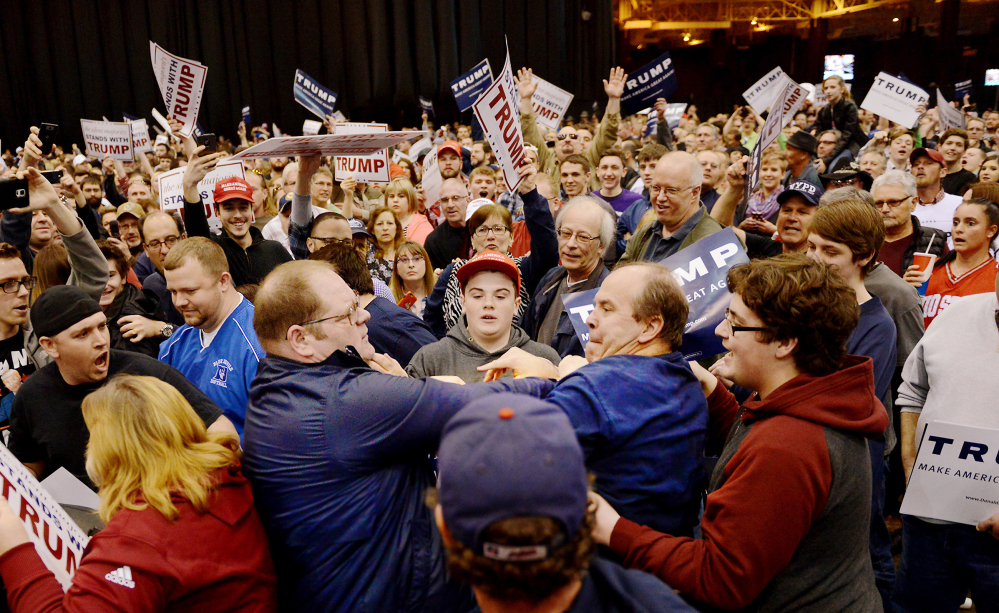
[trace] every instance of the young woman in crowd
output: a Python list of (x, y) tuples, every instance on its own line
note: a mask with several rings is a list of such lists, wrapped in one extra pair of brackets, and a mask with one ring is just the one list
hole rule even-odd
[(383, 192), (384, 198), (384, 205), (393, 210), (403, 229), (405, 238), (423, 245), (427, 237), (433, 231), (433, 227), (425, 216), (418, 212), (418, 203), (416, 190), (408, 179), (396, 178), (389, 183)]
[(156, 358), (159, 352), (160, 336), (146, 337), (138, 342), (133, 342), (122, 336), (119, 321), (120, 316), (140, 315), (149, 319), (156, 319), (155, 314), (159, 305), (158, 299), (150, 292), (148, 294), (126, 280), (131, 269), (122, 252), (107, 241), (99, 241), (98, 245), (108, 264), (109, 275), (107, 285), (99, 300), (100, 305), (106, 316), (111, 348), (137, 352)]
[(993, 243), (999, 230), (999, 206), (985, 198), (976, 198), (959, 206), (956, 211), (951, 236), (955, 247), (938, 261), (930, 277), (923, 301), (924, 321), (927, 328), (939, 314), (958, 298), (965, 296), (993, 291), (999, 267), (994, 257)]
[(968, 185), (963, 196), (964, 202), (969, 202), (974, 199), (983, 198), (999, 205), (999, 183), (976, 182)]
[(53, 243), (40, 249), (35, 257), (34, 262), (33, 274), (37, 277), (37, 284), (32, 291), (31, 302), (35, 301), (41, 293), (50, 287), (66, 284), (72, 271), (68, 253), (66, 248), (63, 244)]
[(408, 307), (411, 312), (422, 318), (427, 298), (433, 290), (436, 279), (427, 252), (421, 244), (414, 241), (405, 241), (398, 247), (392, 278), (389, 285), (397, 302), (401, 304), (407, 294), (411, 294), (417, 299)]
[(816, 133), (821, 134), (824, 130), (837, 129), (841, 135), (833, 150), (823, 158), (816, 162), (820, 173), (828, 171), (831, 164), (844, 150), (849, 150), (852, 156), (857, 155), (861, 146), (866, 143), (867, 139), (860, 126), (857, 106), (846, 87), (845, 81), (839, 75), (826, 78), (822, 84), (822, 89), (829, 103), (819, 110), (816, 120)]
[(391, 279), (398, 247), (403, 240), (402, 226), (391, 208), (382, 206), (373, 210), (367, 225), (367, 230), (375, 243), (366, 254), (366, 262), (372, 277), (377, 278), (388, 284)]
[(769, 149), (762, 155), (760, 171), (760, 177), (761, 187), (749, 199), (748, 204), (744, 209), (740, 206), (736, 213), (736, 225), (743, 230), (770, 237), (777, 231), (776, 223), (780, 208), (777, 198), (783, 191), (782, 181), (788, 165), (786, 154), (782, 151), (774, 149)]
[(980, 168), (978, 176), (978, 180), (983, 183), (999, 183), (999, 154), (994, 152), (990, 152)]
[(209, 433), (184, 397), (173, 387), (152, 377), (124, 375), (116, 377), (83, 401), (82, 414), (90, 435), (87, 453), (87, 472), (100, 489), (100, 515), (108, 526), (92, 537), (75, 573), (72, 585), (66, 593), (40, 559), (18, 516), (4, 502), (0, 504), (0, 569), (13, 613), (72, 611), (166, 611), (180, 608), (194, 612), (276, 612), (276, 575), (263, 525), (254, 506), (250, 483), (241, 475), (239, 441), (232, 433)]

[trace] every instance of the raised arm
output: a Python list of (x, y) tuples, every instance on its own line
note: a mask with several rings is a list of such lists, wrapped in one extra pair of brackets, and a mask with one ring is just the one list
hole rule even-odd
[(524, 140), (538, 149), (539, 164), (542, 169), (548, 170), (554, 167), (556, 156), (547, 146), (545, 140), (538, 129), (533, 107), (532, 99), (537, 87), (537, 83), (534, 79), (532, 70), (528, 68), (519, 69), (514, 78), (520, 97), (521, 124)]
[(552, 216), (547, 200), (540, 195), (535, 186), (533, 165), (525, 164), (520, 170), (521, 174), (527, 176), (518, 189), (524, 204), (525, 221), (530, 237), (530, 254), (522, 261), (520, 266), (523, 282), (529, 293), (533, 294), (535, 287), (540, 280), (550, 269), (558, 264), (558, 244)]
[(736, 210), (744, 197), (746, 168), (749, 159), (746, 155), (742, 159), (730, 165), (726, 173), (727, 189), (722, 193), (709, 214), (714, 219), (725, 226), (734, 226)]
[(198, 147), (186, 166), (183, 180), (185, 221), (188, 236), (211, 237), (211, 232), (204, 203), (198, 185), (205, 176), (214, 169), (221, 154), (217, 153), (202, 156), (198, 155), (205, 147)]
[(608, 79), (603, 80), (604, 89), (608, 97), (608, 102), (597, 133), (587, 155), (595, 168), (599, 164), (600, 156), (615, 145), (617, 141), (618, 128), (621, 118), (620, 109), (620, 100), (625, 84), (626, 74), (621, 67), (611, 69)]

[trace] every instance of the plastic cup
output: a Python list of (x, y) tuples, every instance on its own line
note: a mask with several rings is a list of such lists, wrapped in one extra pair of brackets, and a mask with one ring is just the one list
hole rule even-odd
[(924, 295), (928, 284), (929, 279), (932, 274), (933, 267), (938, 256), (930, 253), (914, 253), (912, 264), (918, 266), (921, 273), (923, 273), (923, 283), (918, 289), (920, 295)]

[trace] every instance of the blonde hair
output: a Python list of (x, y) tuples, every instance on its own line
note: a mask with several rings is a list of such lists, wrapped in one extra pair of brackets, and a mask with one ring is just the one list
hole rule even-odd
[(191, 237), (180, 241), (171, 249), (164, 261), (163, 265), (165, 271), (172, 271), (185, 265), (189, 256), (195, 259), (209, 276), (218, 277), (230, 271), (225, 253), (221, 247), (213, 241), (204, 237)]
[(418, 201), (416, 191), (412, 183), (407, 179), (399, 177), (390, 181), (382, 193), (384, 197), (384, 206), (387, 206), (387, 199), (389, 195), (396, 194), (401, 194), (405, 196), (408, 202), (409, 210), (410, 215), (418, 213)]
[(852, 96), (850, 90), (846, 87), (846, 83), (842, 76), (838, 75), (832, 75), (822, 80), (822, 85), (827, 81), (832, 80), (836, 81), (840, 87), (843, 91), (842, 98), (848, 100), (852, 100)]
[(82, 413), (90, 434), (87, 452), (87, 472), (100, 489), (100, 516), (106, 523), (121, 509), (141, 510), (152, 507), (169, 520), (175, 520), (180, 514), (170, 497), (178, 495), (189, 501), (200, 514), (207, 510), (213, 484), (212, 472), (216, 469), (239, 465), (239, 440), (230, 432), (207, 433), (205, 425), (182, 395), (171, 385), (149, 376), (118, 375), (83, 400)]

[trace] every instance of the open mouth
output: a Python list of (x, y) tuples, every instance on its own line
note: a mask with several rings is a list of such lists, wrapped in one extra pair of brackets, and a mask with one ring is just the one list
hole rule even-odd
[(105, 351), (96, 358), (94, 363), (97, 368), (102, 370), (107, 369), (109, 360), (109, 352)]

